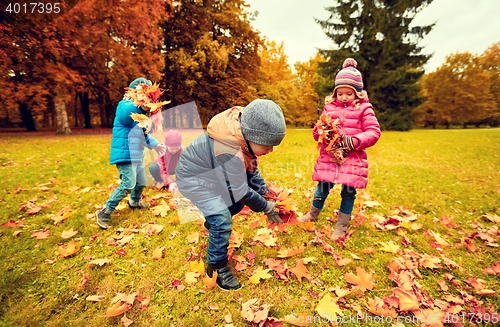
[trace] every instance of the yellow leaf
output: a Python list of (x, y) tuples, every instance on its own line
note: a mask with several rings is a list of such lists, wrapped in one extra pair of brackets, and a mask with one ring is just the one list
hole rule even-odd
[(288, 250), (283, 250), (279, 251), (278, 258), (287, 258), (297, 254), (303, 253), (304, 249), (303, 247), (299, 247), (301, 248), (297, 248)]
[(330, 321), (334, 321), (335, 317), (338, 315), (342, 316), (344, 315), (342, 311), (337, 304), (336, 300), (339, 300), (331, 297), (329, 293), (327, 293), (319, 302), (317, 308), (316, 306), (316, 311), (317, 311), (320, 317), (327, 317)]
[(203, 274), (205, 270), (203, 261), (201, 259), (198, 261), (190, 261), (190, 267), (191, 271), (201, 273), (199, 274)]
[(111, 262), (112, 260), (113, 259), (109, 259), (103, 258), (105, 259), (96, 259), (92, 261), (89, 262), (88, 265), (96, 265), (103, 266), (103, 265)]
[(186, 284), (187, 283), (191, 285), (195, 284), (197, 281), (197, 279), (196, 278), (200, 276), (200, 273), (198, 272), (187, 272), (189, 273), (185, 273)]
[(273, 276), (267, 273), (272, 269), (264, 269), (260, 266), (258, 266), (256, 271), (255, 272), (248, 280), (254, 284), (258, 284), (259, 283), (261, 278), (264, 279), (270, 278)]
[(85, 299), (88, 301), (94, 302), (98, 302), (102, 301), (105, 297), (104, 295), (92, 295), (94, 296), (89, 296)]
[(158, 247), (153, 251), (152, 256), (154, 259), (161, 260), (163, 256), (163, 252), (165, 249), (165, 247)]
[(170, 101), (162, 101), (164, 102), (152, 103), (146, 103), (142, 105), (145, 106), (151, 111), (155, 111), (160, 107), (162, 106), (170, 103)]
[(163, 217), (167, 216), (169, 209), (170, 211), (170, 207), (167, 203), (163, 203), (163, 204), (156, 206), (152, 208), (152, 212), (154, 215)]
[(146, 128), (149, 123), (149, 117), (143, 114), (132, 113), (130, 116), (133, 120), (138, 122), (138, 125), (142, 128)]
[(400, 249), (401, 248), (392, 241), (388, 241), (390, 242), (381, 243), (382, 247), (379, 249), (383, 251), (392, 253), (397, 254), (397, 253)]

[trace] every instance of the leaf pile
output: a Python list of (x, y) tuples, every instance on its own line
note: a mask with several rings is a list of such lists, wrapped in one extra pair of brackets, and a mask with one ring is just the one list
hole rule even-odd
[(289, 191), (278, 187), (274, 184), (270, 183), (268, 186), (268, 192), (264, 196), (265, 199), (276, 203), (276, 206), (274, 210), (278, 212), (280, 217), (283, 221), (283, 224), (272, 223), (268, 225), (268, 229), (277, 226), (280, 231), (284, 231), (284, 224), (293, 225), (298, 222), (296, 213), (297, 207), (295, 203), (291, 201)]

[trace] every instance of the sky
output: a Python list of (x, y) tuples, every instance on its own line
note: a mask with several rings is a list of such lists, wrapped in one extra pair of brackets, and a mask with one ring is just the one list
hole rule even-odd
[[(413, 24), (421, 26), (436, 23), (432, 31), (418, 44), (424, 47), (423, 54), (434, 54), (424, 67), (427, 72), (434, 71), (444, 63), (447, 55), (466, 51), (478, 54), (482, 54), (489, 46), (500, 41), (500, 0), (434, 0), (431, 4), (420, 11), (414, 19)], [(289, 64), (293, 66), (296, 61), (305, 62), (314, 56), (318, 48), (323, 48), (327, 49), (333, 47), (333, 43), (325, 34), (314, 18), (325, 20), (329, 18), (329, 12), (323, 8), (334, 5), (335, 0), (245, 0), (250, 6), (249, 10), (259, 12), (256, 20), (251, 23), (262, 35), (279, 42), (283, 41)]]

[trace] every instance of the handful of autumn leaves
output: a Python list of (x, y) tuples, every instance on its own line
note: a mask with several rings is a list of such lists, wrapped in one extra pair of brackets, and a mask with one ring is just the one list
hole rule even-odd
[(326, 145), (325, 151), (331, 156), (330, 161), (339, 164), (343, 164), (347, 158), (344, 155), (343, 151), (338, 145), (342, 142), (342, 138), (339, 129), (338, 125), (339, 121), (338, 118), (334, 120), (327, 114), (323, 114), (320, 118), (316, 123), (317, 131), (319, 136), (318, 141), (318, 148), (321, 148), (321, 146)]
[(125, 97), (131, 98), (135, 106), (140, 107), (145, 111), (148, 112), (150, 117), (142, 114), (133, 113), (130, 115), (133, 120), (139, 122), (139, 126), (146, 129), (146, 134), (150, 131), (152, 126), (155, 125), (160, 133), (163, 126), (163, 117), (159, 114), (162, 106), (170, 103), (170, 101), (166, 101), (158, 102), (159, 97), (163, 93), (160, 89), (158, 83), (153, 83), (152, 85), (142, 84), (137, 85), (135, 89), (127, 88), (126, 89)]
[(271, 183), (268, 186), (268, 192), (264, 196), (265, 199), (276, 203), (276, 206), (274, 210), (278, 213), (284, 224), (273, 223), (268, 225), (268, 228), (272, 228), (278, 225), (278, 229), (283, 233), (285, 224), (293, 225), (298, 222), (296, 212), (297, 208), (296, 204), (291, 201), (289, 195), (288, 191), (280, 188)]

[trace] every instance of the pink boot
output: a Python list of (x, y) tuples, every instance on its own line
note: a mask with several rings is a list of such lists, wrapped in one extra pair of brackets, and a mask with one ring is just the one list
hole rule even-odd
[(311, 221), (313, 221), (313, 222), (317, 220), (320, 212), (321, 212), (321, 209), (315, 208), (312, 204), (310, 210), (306, 215), (305, 215), (299, 218), (298, 219), (299, 222), (304, 223)]

